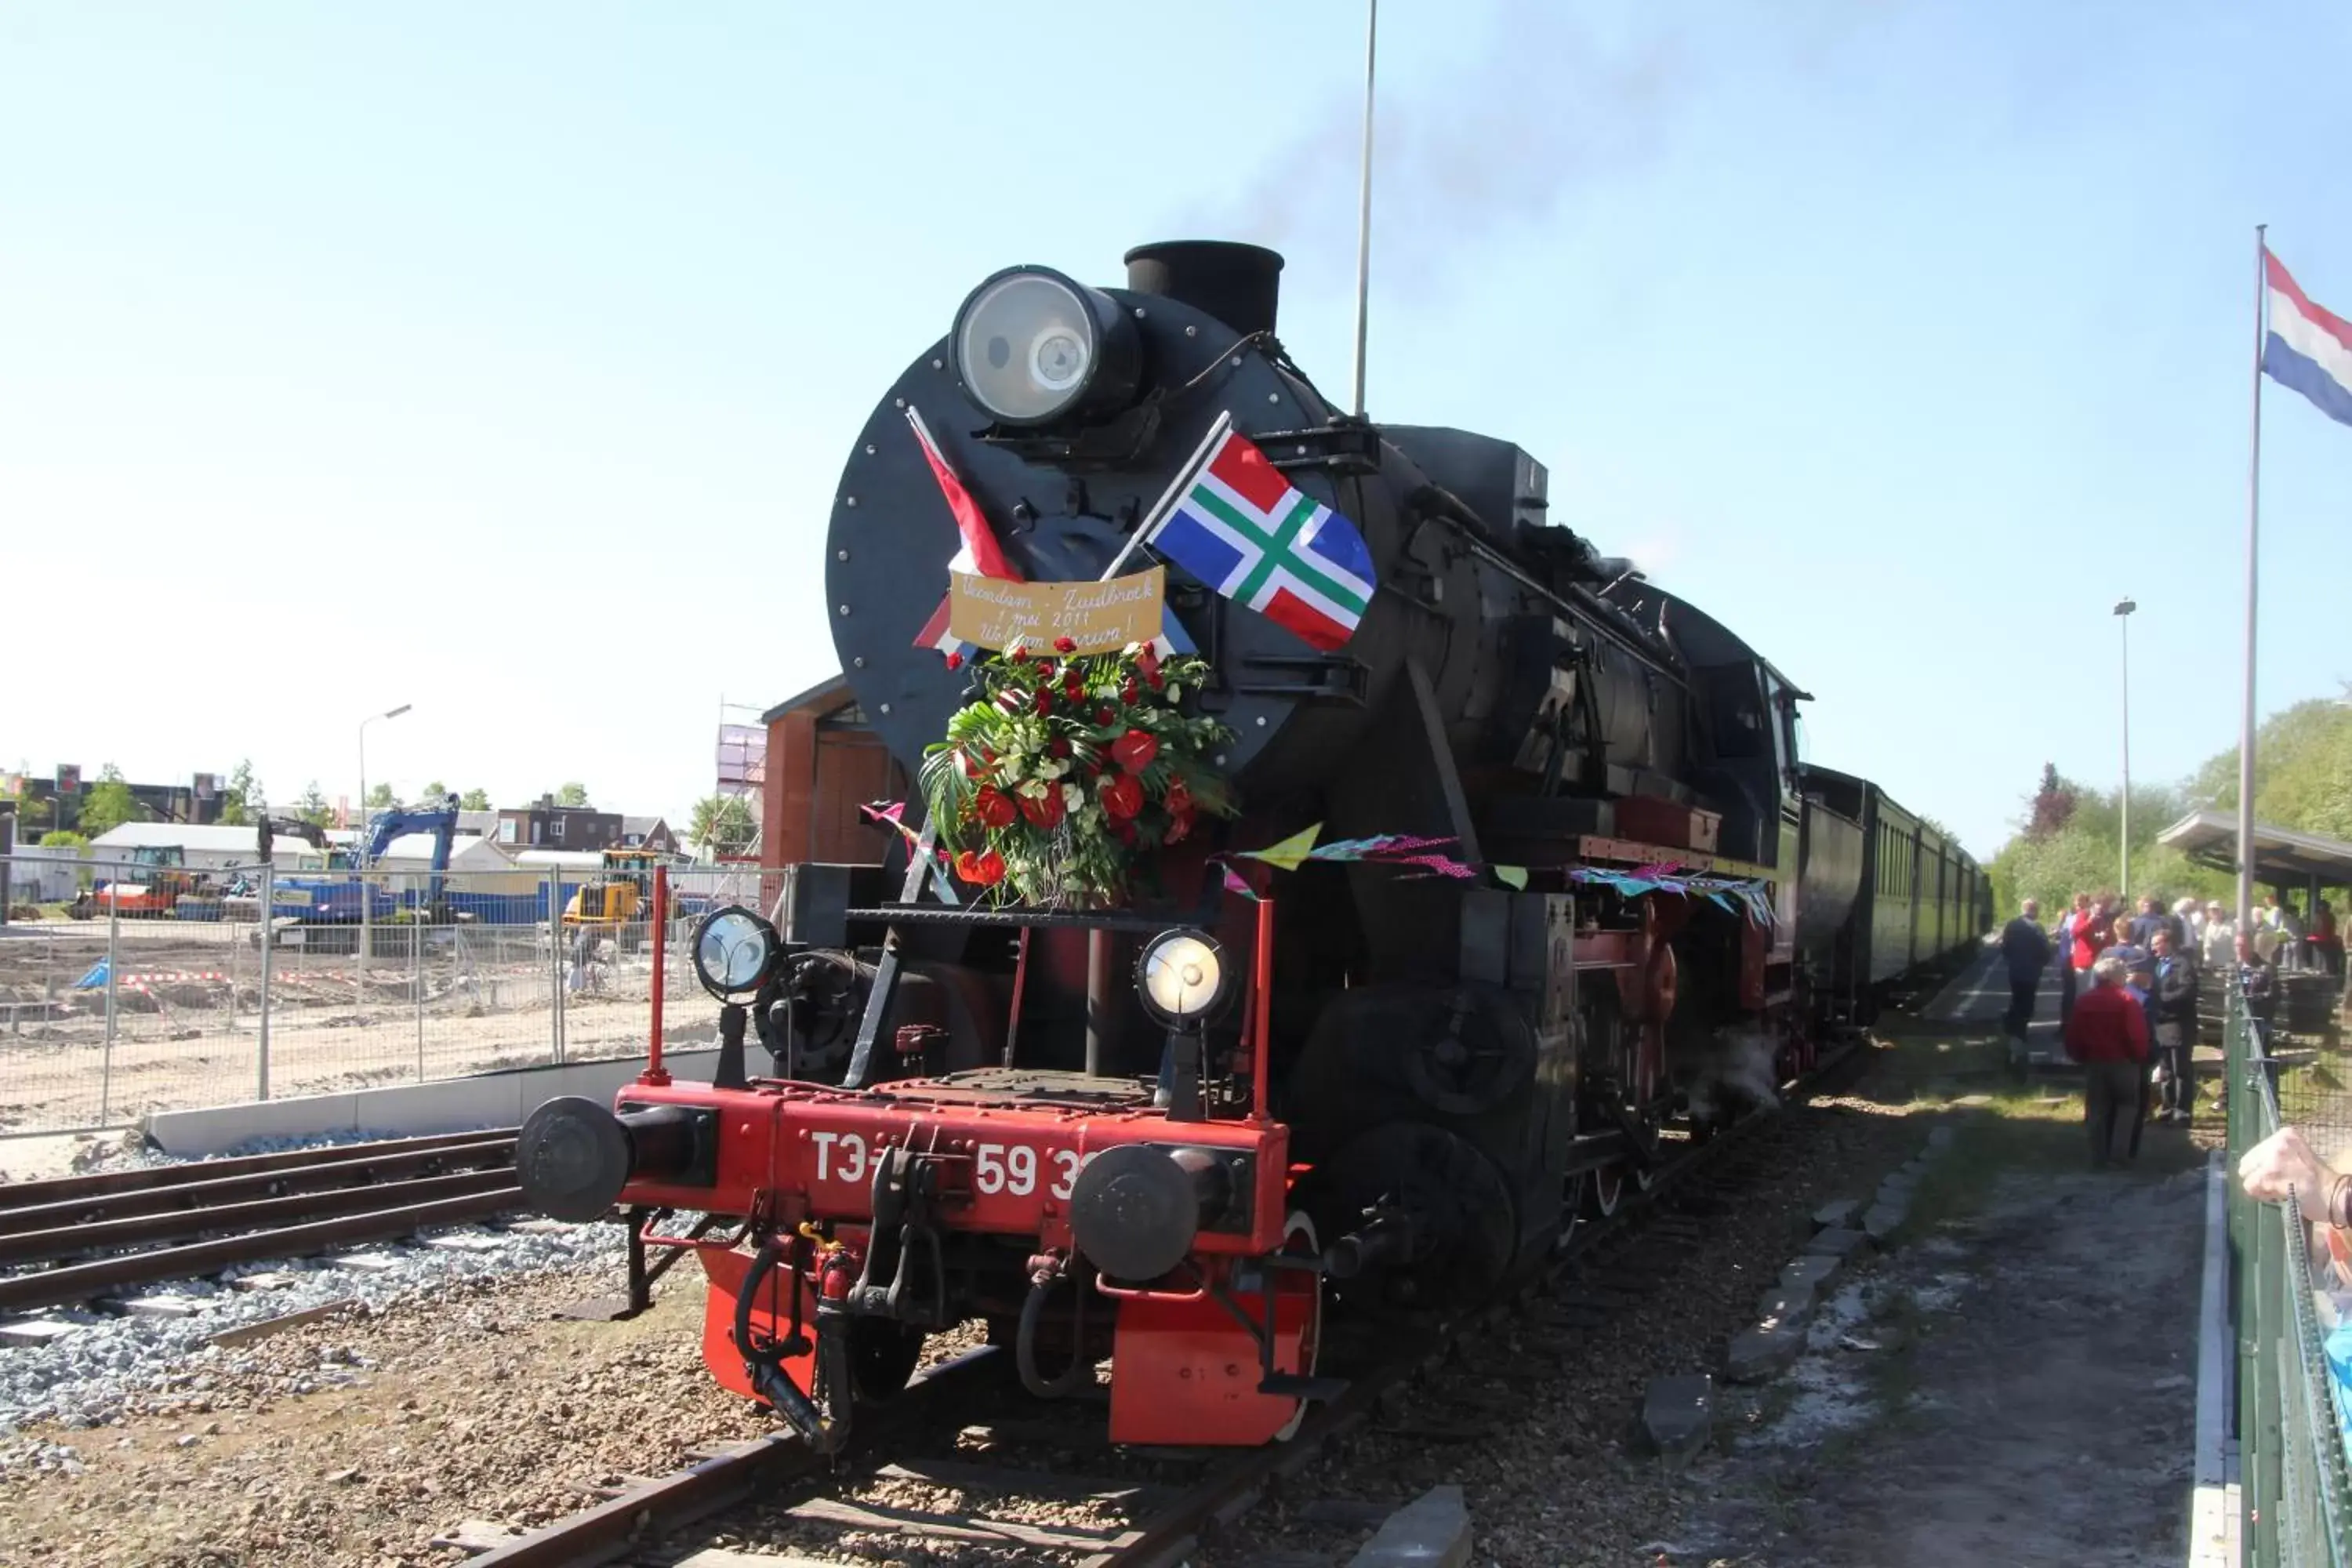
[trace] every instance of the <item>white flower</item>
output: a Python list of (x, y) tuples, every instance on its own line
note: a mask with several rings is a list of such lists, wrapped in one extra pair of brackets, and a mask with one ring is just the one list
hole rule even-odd
[(1171, 681), (1165, 686), (1165, 694), (1168, 701), (1172, 704), (1181, 699), (1183, 690), (1181, 683)]
[(1077, 784), (1066, 782), (1061, 784), (1061, 793), (1066, 811), (1073, 814), (1080, 812), (1086, 805), (1084, 792)]
[(1043, 799), (1048, 792), (1049, 786), (1046, 783), (1034, 780), (1021, 784), (1017, 787), (1016, 793), (1025, 797), (1033, 799)]
[(1015, 784), (1021, 780), (1023, 772), (1022, 763), (1018, 758), (1008, 755), (1001, 758), (998, 766), (1002, 783), (1008, 785)]

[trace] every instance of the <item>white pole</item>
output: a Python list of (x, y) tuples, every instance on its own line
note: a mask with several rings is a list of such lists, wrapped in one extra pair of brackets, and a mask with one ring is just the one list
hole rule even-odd
[(2245, 616), (2242, 653), (2243, 679), (2237, 834), (2236, 931), (2242, 937), (2250, 934), (2252, 911), (2252, 875), (2255, 848), (2253, 807), (2256, 724), (2256, 654), (2262, 386), (2267, 289), (2266, 225), (2257, 225), (2256, 303), (2252, 384), (2252, 439), (2245, 562)]
[(364, 756), (365, 726), (378, 719), (394, 720), (412, 710), (413, 704), (404, 703), (362, 721), (359, 728), (359, 761), (360, 781), (359, 816), (360, 826), (354, 863), (357, 869), (361, 922), (357, 964), (359, 1004), (363, 1007), (366, 1003), (366, 981), (372, 918), (370, 888), (365, 876), (368, 859), (367, 845), (370, 813), (367, 799)]
[(2116, 604), (2114, 613), (2119, 619), (2122, 635), (2122, 793), (2121, 796), (2119, 899), (2127, 902), (2129, 867), (2129, 689), (2128, 668), (2128, 617), (2136, 609), (2136, 603), (2127, 597)]
[(269, 1035), (274, 963), (274, 861), (265, 861), (261, 868), (261, 953), (257, 1065), (257, 1100), (267, 1100), (269, 1097), (270, 1041)]
[(1161, 496), (1097, 579), (1106, 583), (1113, 578), (1139, 545), (1146, 542), (1178, 500), (1181, 491), (1197, 477), (1198, 470), (1218, 440), (1232, 427), (1232, 415), (1230, 410), (1222, 410), (1184, 465), (1178, 468)]
[(1369, 297), (1369, 265), (1370, 233), (1370, 207), (1373, 165), (1374, 79), (1377, 32), (1377, 0), (1368, 0), (1365, 97), (1360, 179), (1356, 336), (1353, 383), (1353, 407), (1358, 418), (1364, 416)]

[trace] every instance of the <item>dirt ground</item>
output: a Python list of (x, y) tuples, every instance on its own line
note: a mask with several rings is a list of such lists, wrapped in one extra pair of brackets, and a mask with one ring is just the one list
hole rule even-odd
[[(1591, 1332), (1581, 1354), (1541, 1366), (1525, 1415), (1472, 1444), (1363, 1433), (1298, 1478), (1299, 1496), (1405, 1500), (1430, 1484), (1463, 1484), (1478, 1536), (1477, 1562), (1516, 1568), (1885, 1568), (2178, 1563), (2185, 1544), (2202, 1152), (2219, 1121), (2210, 1111), (2195, 1134), (2151, 1129), (2139, 1171), (2092, 1175), (2068, 1087), (2019, 1087), (1981, 1030), (1918, 1026), (1899, 1036), (1852, 1092), (1792, 1113), (1792, 1165), (1773, 1173), (1655, 1297)], [(36, 1443), (70, 1447), (73, 1466), (0, 1473), (0, 1564), (155, 1564), (162, 1568), (423, 1568), (459, 1560), (432, 1538), (469, 1518), (537, 1523), (583, 1503), (586, 1484), (673, 1468), (688, 1445), (754, 1435), (764, 1424), (711, 1384), (699, 1366), (700, 1282), (690, 1264), (664, 1282), (656, 1312), (629, 1325), (557, 1321), (551, 1308), (615, 1286), (614, 1279), (544, 1279), (304, 1330), (191, 1367), (185, 1384), (110, 1426), (0, 1435), (0, 1452)], [(1804, 1362), (1761, 1389), (1719, 1392), (1714, 1447), (1684, 1472), (1664, 1472), (1631, 1438), (1646, 1378), (1709, 1368), (1806, 1231), (1804, 1215), (1828, 1197), (1863, 1195), (1923, 1143), (1930, 1121), (1956, 1127), (1958, 1142), (1917, 1193), (1903, 1245), (1848, 1270)], [(1280, 1506), (1259, 1510), (1212, 1559), (1221, 1568), (1290, 1542)]]
[(1984, 1098), (1963, 1115), (1959, 1145), (1917, 1196), (1910, 1244), (1853, 1282), (1825, 1311), (1804, 1363), (1759, 1394), (1728, 1397), (1738, 1436), (1724, 1458), (1701, 1461), (1692, 1480), (1711, 1495), (1685, 1516), (1661, 1559), (1725, 1568), (1960, 1568), (1989, 1564), (2112, 1568), (2181, 1562), (2186, 1557), (2205, 1187), (2203, 1140), (2151, 1129), (2135, 1170), (2091, 1173), (2075, 1098), (2047, 1090)]
[[(118, 931), (114, 1041), (109, 1047), (105, 992), (75, 986), (107, 953), (105, 923), (50, 921), (0, 929), (0, 1135), (128, 1122), (147, 1112), (251, 1100), (258, 1085), (260, 959), (247, 925), (125, 920)], [(310, 1094), (440, 1079), (550, 1061), (555, 1053), (549, 954), (528, 929), (431, 932), (421, 952), (373, 956), (362, 978), (354, 956), (280, 952), (271, 981), (270, 1082), (272, 1095)], [(596, 973), (600, 989), (566, 994), (562, 1032), (565, 1054), (575, 1060), (638, 1053), (645, 1047), (652, 973), (648, 954), (613, 955)], [(670, 953), (666, 1033), (680, 1039), (709, 1028), (716, 1011)], [(8, 1144), (0, 1141), (0, 1166), (12, 1168)]]
[(687, 1445), (758, 1436), (765, 1427), (700, 1373), (700, 1280), (682, 1278), (648, 1316), (625, 1324), (555, 1321), (554, 1308), (615, 1287), (616, 1279), (573, 1273), (473, 1291), (464, 1301), (398, 1307), (378, 1317), (310, 1326), (190, 1368), (185, 1385), (115, 1425), (77, 1431), (47, 1426), (19, 1436), (72, 1448), (71, 1471), (14, 1469), (0, 1479), (0, 1563), (14, 1568), (411, 1568), (461, 1560), (432, 1538), (472, 1518), (536, 1523), (584, 1505), (590, 1484), (676, 1468)]

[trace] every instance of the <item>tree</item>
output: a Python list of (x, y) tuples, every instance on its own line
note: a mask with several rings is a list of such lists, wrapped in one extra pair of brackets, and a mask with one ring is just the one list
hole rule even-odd
[(372, 811), (391, 809), (398, 804), (394, 790), (388, 783), (380, 783), (371, 787), (363, 803), (365, 809)]
[(332, 825), (333, 814), (317, 782), (312, 780), (295, 802), (294, 814), (299, 819), (321, 829)]
[(478, 787), (465, 791), (460, 799), (460, 809), (471, 811), (485, 811), (492, 809), (490, 797), (486, 790)]
[(428, 807), (437, 806), (450, 792), (445, 784), (438, 780), (433, 780), (424, 786), (421, 797), (422, 803)]
[(748, 804), (741, 797), (715, 795), (698, 801), (693, 807), (688, 830), (690, 837), (716, 856), (742, 855), (757, 838), (758, 827)]
[(565, 807), (586, 808), (592, 805), (583, 783), (569, 782), (560, 786), (555, 795), (555, 805)]
[(254, 774), (249, 759), (242, 759), (233, 771), (223, 795), (219, 821), (224, 825), (241, 826), (257, 821), (267, 812), (262, 785)]
[(2040, 784), (2031, 802), (2031, 814), (2024, 830), (2027, 837), (2038, 841), (2045, 840), (2064, 827), (2074, 811), (2078, 793), (2075, 787), (2060, 776), (2053, 763), (2045, 763)]
[(88, 847), (89, 839), (79, 832), (53, 830), (44, 834), (38, 841), (38, 847), (45, 848), (62, 847), (84, 848)]
[[(2352, 707), (2339, 700), (2315, 698), (2273, 715), (2258, 730), (2255, 747), (2255, 817), (2261, 822), (2292, 830), (2352, 839)], [(2196, 773), (2190, 790), (2209, 809), (2234, 814), (2238, 799), (2239, 750), (2233, 746), (2207, 762)]]
[(138, 803), (118, 769), (110, 763), (102, 768), (100, 781), (82, 800), (77, 817), (77, 830), (89, 837), (97, 837), (125, 823), (146, 820), (147, 813)]

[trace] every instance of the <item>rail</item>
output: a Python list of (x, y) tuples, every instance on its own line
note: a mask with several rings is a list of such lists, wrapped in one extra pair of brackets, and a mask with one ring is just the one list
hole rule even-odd
[[(2240, 1447), (2242, 1562), (2262, 1568), (2352, 1568), (2352, 1481), (2347, 1480), (2347, 1418), (2326, 1349), (2331, 1324), (2352, 1314), (2352, 1277), (2336, 1277), (2324, 1249), (2315, 1275), (2313, 1234), (2292, 1198), (2278, 1205), (2254, 1202), (2231, 1180), (2228, 1222), (2231, 1258), (2237, 1381), (2236, 1434)], [(2251, 1010), (2242, 984), (2231, 984), (2225, 1025), (2229, 1159), (2231, 1171), (2248, 1150), (2281, 1127), (2279, 1073), (2290, 1064), (2272, 1050), (2271, 1025)]]

